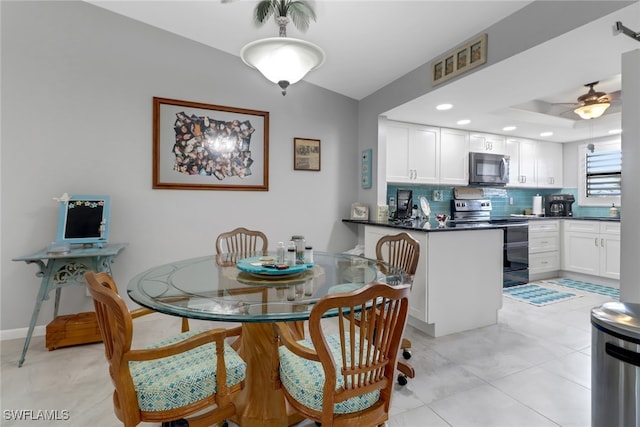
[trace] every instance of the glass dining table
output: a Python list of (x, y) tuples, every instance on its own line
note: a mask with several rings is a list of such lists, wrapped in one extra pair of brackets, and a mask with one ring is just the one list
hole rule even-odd
[(275, 254), (268, 253), (228, 254), (212, 255), (173, 262), (152, 268), (139, 274), (130, 281), (127, 288), (129, 298), (141, 305), (161, 313), (194, 319), (241, 323), (242, 331), (237, 348), (240, 355), (247, 363), (247, 375), (244, 388), (234, 398), (238, 413), (233, 420), (241, 426), (289, 426), (304, 419), (288, 406), (279, 385), (277, 369), (278, 364), (277, 339), (273, 326), (273, 322), (287, 322), (296, 336), (304, 338), (304, 320), (308, 319), (315, 302), (327, 295), (353, 291), (373, 282), (380, 282), (396, 285), (408, 282), (401, 271), (378, 261), (343, 253), (316, 252), (312, 255), (314, 263), (298, 265), (280, 271), (273, 266)]

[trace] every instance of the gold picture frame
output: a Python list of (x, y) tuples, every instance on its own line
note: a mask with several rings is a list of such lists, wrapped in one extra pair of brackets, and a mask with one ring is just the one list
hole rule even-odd
[(487, 59), (487, 33), (470, 40), (451, 50), (431, 63), (432, 85), (435, 86), (485, 63)]
[(311, 139), (295, 137), (294, 140), (294, 170), (311, 171), (320, 171), (321, 167), (321, 141), (317, 139)]

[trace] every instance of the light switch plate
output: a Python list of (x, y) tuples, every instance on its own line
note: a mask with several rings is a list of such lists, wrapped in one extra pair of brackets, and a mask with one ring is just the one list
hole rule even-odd
[(433, 190), (432, 197), (433, 201), (443, 201), (444, 197), (443, 192), (442, 190)]

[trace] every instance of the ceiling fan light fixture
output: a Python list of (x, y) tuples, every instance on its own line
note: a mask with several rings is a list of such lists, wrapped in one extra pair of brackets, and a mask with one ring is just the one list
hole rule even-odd
[(586, 120), (591, 119), (597, 118), (603, 115), (605, 111), (609, 108), (610, 104), (609, 102), (596, 102), (598, 103), (587, 104), (580, 106), (573, 111), (581, 117), (581, 118)]
[(325, 60), (325, 53), (319, 46), (303, 40), (286, 37), (274, 37), (254, 41), (244, 46), (241, 50), (240, 55), (244, 63), (258, 70), (269, 80), (281, 86), (285, 95), (287, 86), (295, 83), (302, 79), (307, 73), (323, 64)]

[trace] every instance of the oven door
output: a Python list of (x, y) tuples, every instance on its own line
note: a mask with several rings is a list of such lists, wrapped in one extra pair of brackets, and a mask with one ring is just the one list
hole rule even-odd
[(529, 282), (528, 230), (528, 223), (515, 223), (507, 221), (492, 221), (493, 224), (498, 224), (504, 226), (503, 259), (503, 286), (508, 287), (526, 284)]

